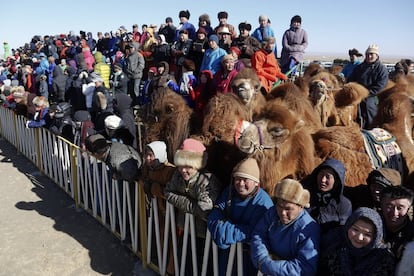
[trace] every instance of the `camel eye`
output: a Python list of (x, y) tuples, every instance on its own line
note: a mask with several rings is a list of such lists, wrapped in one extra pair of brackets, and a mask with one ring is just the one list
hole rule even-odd
[(269, 132), (270, 134), (271, 135), (274, 137), (278, 137), (282, 136), (284, 132), (284, 128), (280, 127), (276, 127), (269, 129), (268, 133)]

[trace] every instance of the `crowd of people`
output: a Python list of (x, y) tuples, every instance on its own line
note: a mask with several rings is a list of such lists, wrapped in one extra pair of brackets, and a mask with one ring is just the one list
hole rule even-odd
[[(308, 43), (307, 32), (301, 28), (302, 17), (294, 15), (281, 41), (282, 50), (279, 60), (275, 37), (269, 18), (265, 15), (259, 16), (257, 29), (247, 22), (240, 22), (237, 29), (228, 22), (229, 14), (224, 11), (217, 13), (218, 25), (213, 28), (209, 14), (199, 15), (197, 27), (190, 23), (190, 11), (184, 9), (178, 13), (179, 25), (175, 26), (171, 17), (167, 17), (160, 27), (144, 24), (140, 33), (138, 24), (133, 24), (131, 32), (121, 25), (116, 32), (97, 33), (97, 39), (89, 33), (36, 36), (27, 44), (9, 53), (8, 44), (4, 42), (5, 58), (1, 66), (1, 99), (3, 105), (28, 118), (27, 128), (45, 127), (74, 142), (108, 165), (114, 179), (141, 183), (148, 197), (158, 197), (160, 214), (165, 216), (165, 201), (170, 203), (178, 209), (177, 221), (178, 235), (182, 236), (184, 213), (194, 214), (196, 221), (197, 242), (202, 245), (208, 230), (220, 250), (220, 273), (224, 275), (230, 245), (240, 242), (244, 245), (244, 275), (253, 275), (259, 271), (266, 275), (392, 275), (406, 268), (404, 247), (414, 240), (414, 228), (412, 217), (413, 192), (402, 186), (399, 172), (389, 169), (373, 170), (367, 180), (368, 201), (360, 206), (355, 205), (344, 194), (346, 167), (336, 159), (327, 159), (315, 169), (312, 174), (301, 182), (291, 179), (286, 179), (278, 183), (274, 194), (269, 194), (260, 187), (260, 172), (256, 160), (249, 158), (241, 161), (233, 170), (229, 183), (223, 183), (205, 168), (207, 160), (206, 148), (201, 142), (191, 138), (186, 139), (172, 160), (168, 160), (165, 141), (153, 141), (145, 146), (142, 159), (137, 150), (136, 126), (132, 107), (148, 104), (153, 93), (168, 88), (182, 96), (188, 105), (201, 115), (208, 100), (218, 93), (232, 93), (231, 80), (245, 67), (253, 68), (261, 81), (263, 94), (269, 93), (275, 81), (287, 79), (301, 61)], [(376, 112), (377, 93), (384, 87), (389, 76), (379, 59), (378, 45), (369, 45), (364, 62), (357, 60), (362, 55), (355, 48), (349, 51), (351, 62), (342, 72), (347, 81), (359, 82), (369, 89), (371, 95), (360, 105), (360, 123), (362, 127), (368, 126)], [(411, 64), (406, 61), (400, 66), (406, 75)], [(168, 273), (174, 273), (169, 261)]]

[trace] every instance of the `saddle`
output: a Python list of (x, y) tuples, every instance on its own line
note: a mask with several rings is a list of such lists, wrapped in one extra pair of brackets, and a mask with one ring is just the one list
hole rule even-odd
[(375, 128), (371, 130), (362, 129), (362, 134), (364, 141), (366, 151), (370, 159), (373, 169), (386, 168), (391, 168), (403, 173), (403, 162), (401, 150), (399, 146), (396, 141), (396, 138), (392, 134), (385, 130), (380, 128)]

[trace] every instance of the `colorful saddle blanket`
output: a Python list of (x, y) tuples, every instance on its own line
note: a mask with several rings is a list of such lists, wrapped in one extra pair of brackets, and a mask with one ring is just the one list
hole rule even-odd
[(391, 168), (397, 170), (402, 174), (403, 172), (403, 160), (401, 150), (399, 146), (396, 141), (396, 138), (386, 130), (379, 128), (375, 128), (371, 130), (362, 130), (366, 151), (369, 156), (373, 169), (383, 168)]

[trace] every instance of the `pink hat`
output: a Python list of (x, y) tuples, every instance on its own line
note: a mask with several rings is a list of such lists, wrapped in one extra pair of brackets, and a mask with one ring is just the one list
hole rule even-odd
[(207, 159), (207, 155), (205, 146), (199, 141), (191, 138), (187, 138), (183, 143), (180, 149), (175, 152), (174, 159), (174, 164), (177, 166), (190, 166), (198, 170), (204, 168), (206, 165)]

